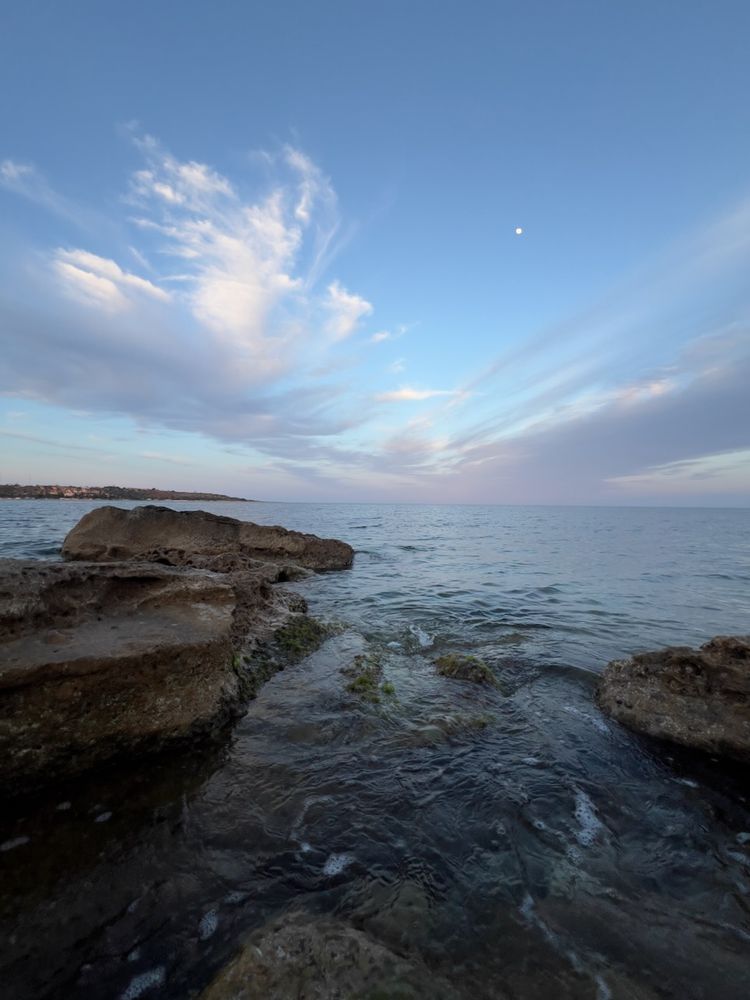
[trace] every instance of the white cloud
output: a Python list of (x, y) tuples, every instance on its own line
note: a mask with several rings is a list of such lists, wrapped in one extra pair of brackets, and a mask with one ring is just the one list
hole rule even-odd
[(67, 294), (86, 304), (101, 307), (111, 311), (118, 311), (128, 308), (135, 301), (126, 293), (133, 292), (161, 302), (170, 301), (169, 293), (140, 276), (124, 271), (116, 262), (81, 249), (66, 250), (58, 248), (53, 257), (53, 267)]
[(64, 290), (68, 296), (90, 306), (96, 306), (112, 312), (116, 312), (127, 308), (129, 302), (114, 282), (107, 278), (77, 267), (63, 260), (55, 260), (54, 268), (60, 280)]
[(373, 334), (370, 339), (374, 343), (378, 343), (386, 341), (392, 338), (392, 334), (388, 331), (380, 331)]
[(388, 366), (387, 370), (392, 373), (397, 374), (403, 373), (406, 367), (405, 362), (405, 358), (399, 358), (394, 361)]
[(373, 306), (365, 299), (355, 294), (348, 292), (337, 280), (328, 285), (328, 299), (325, 305), (331, 314), (327, 326), (327, 330), (336, 341), (349, 337), (355, 330), (361, 319), (373, 312)]
[(236, 198), (234, 188), (228, 180), (205, 164), (195, 161), (181, 162), (163, 149), (156, 139), (150, 136), (135, 136), (134, 141), (148, 161), (148, 167), (135, 172), (131, 181), (132, 194), (137, 198), (147, 198), (154, 197), (171, 205), (183, 205), (194, 210), (202, 210), (211, 205), (212, 201), (218, 197)]
[(148, 167), (133, 175), (130, 198), (146, 211), (135, 221), (142, 230), (165, 238), (160, 252), (181, 260), (181, 273), (162, 278), (180, 283), (179, 297), (189, 306), (197, 322), (222, 341), (227, 350), (235, 351), (247, 378), (256, 381), (285, 371), (298, 353), (321, 340), (314, 336), (315, 316), (322, 317), (323, 331), (335, 340), (348, 336), (373, 306), (333, 281), (323, 295), (315, 295), (316, 277), (330, 255), (333, 236), (338, 226), (336, 196), (327, 178), (306, 154), (287, 145), (277, 157), (263, 156), (264, 167), (276, 168), (272, 188), (256, 200), (244, 199), (233, 183), (207, 166), (198, 162), (180, 163), (150, 137), (135, 139), (148, 161)]

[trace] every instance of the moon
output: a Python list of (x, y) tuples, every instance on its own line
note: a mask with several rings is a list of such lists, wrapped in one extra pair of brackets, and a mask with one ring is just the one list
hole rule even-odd
[(522, 227), (516, 227), (515, 230), (515, 235), (519, 236), (523, 234), (524, 231)]

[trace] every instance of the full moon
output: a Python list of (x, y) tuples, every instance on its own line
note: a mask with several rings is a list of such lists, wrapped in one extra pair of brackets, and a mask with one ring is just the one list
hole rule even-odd
[(515, 233), (518, 237), (519, 236), (523, 234), (523, 228), (519, 227), (515, 227)]

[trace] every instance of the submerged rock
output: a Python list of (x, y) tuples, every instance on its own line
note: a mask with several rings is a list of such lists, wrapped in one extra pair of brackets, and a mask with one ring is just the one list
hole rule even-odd
[(239, 953), (219, 974), (201, 995), (200, 1000), (287, 1000), (292, 997), (307, 1000), (412, 1000), (429, 997), (433, 1000), (457, 1000), (458, 994), (444, 979), (431, 973), (417, 957), (403, 958), (351, 926), (332, 919), (317, 919), (301, 914), (293, 914), (261, 929), (249, 938)]
[(696, 650), (686, 647), (670, 647), (661, 651), (638, 654), (627, 660), (613, 661), (606, 668), (598, 685), (597, 700), (602, 709), (631, 729), (688, 746), (750, 761), (750, 636), (740, 637), (716, 637)]
[(438, 673), (443, 676), (455, 679), (460, 679), (492, 686), (497, 686), (497, 682), (490, 668), (479, 658), (471, 655), (461, 654), (448, 654), (437, 658), (434, 662)]
[(202, 511), (179, 511), (164, 507), (147, 505), (129, 509), (105, 506), (92, 510), (70, 531), (63, 542), (62, 555), (69, 560), (107, 561), (129, 559), (152, 561), (175, 566), (191, 566), (225, 572), (251, 567), (258, 561), (283, 562), (317, 571), (345, 569), (352, 565), (354, 551), (347, 543), (334, 539), (325, 539), (275, 526), (264, 526)]

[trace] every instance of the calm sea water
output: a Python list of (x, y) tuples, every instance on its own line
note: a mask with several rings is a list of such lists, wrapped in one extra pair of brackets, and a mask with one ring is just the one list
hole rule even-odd
[[(309, 504), (211, 504), (211, 511), (346, 539), (358, 550), (352, 571), (322, 575), (297, 585), (317, 615), (341, 624), (343, 630), (307, 661), (271, 679), (224, 747), (154, 761), (62, 789), (6, 818), (1, 829), (5, 995), (13, 997), (187, 997), (198, 991), (250, 930), (288, 909), (336, 915), (450, 980), (466, 998), (744, 998), (750, 995), (750, 818), (746, 772), (716, 760), (643, 741), (601, 716), (592, 702), (596, 675), (610, 658), (671, 643), (697, 644), (718, 633), (750, 632), (750, 511), (716, 510)], [(91, 502), (12, 501), (0, 504), (0, 556), (50, 558)], [(360, 651), (378, 652), (396, 695), (376, 706), (348, 696), (341, 672)], [(431, 660), (452, 650), (481, 654), (501, 682), (495, 691), (437, 677)]]

